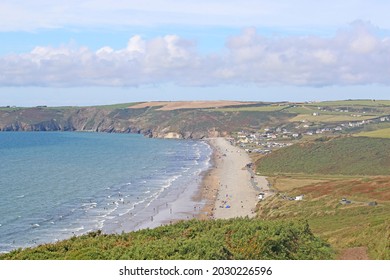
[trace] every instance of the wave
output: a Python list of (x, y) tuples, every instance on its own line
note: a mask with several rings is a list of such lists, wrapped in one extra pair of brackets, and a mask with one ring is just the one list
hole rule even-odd
[[(27, 203), (23, 198), (29, 197), (29, 202), (33, 201), (37, 202), (33, 213), (26, 212), (22, 217), (15, 218), (19, 212), (15, 212), (14, 220), (9, 226), (9, 221), (2, 219), (2, 229), (10, 227), (10, 232), (15, 237), (17, 245), (21, 247), (31, 239), (39, 237), (39, 242), (45, 242), (45, 238), (55, 239), (67, 238), (73, 232), (85, 232), (97, 229), (108, 229), (110, 225), (117, 228), (122, 224), (134, 219), (135, 223), (145, 219), (150, 219), (154, 214), (153, 210), (171, 202), (190, 184), (197, 184), (200, 172), (207, 167), (211, 152), (207, 143), (199, 141), (191, 141), (173, 142), (169, 143), (176, 143), (175, 147), (164, 144), (160, 147), (153, 148), (152, 162), (147, 164), (143, 163), (131, 165), (134, 160), (126, 163), (124, 158), (119, 162), (111, 161), (112, 164), (100, 169), (99, 173), (90, 173), (95, 177), (84, 181), (78, 186), (68, 186), (65, 178), (58, 183), (67, 191), (66, 195), (55, 193), (56, 197), (51, 197), (51, 191), (47, 192), (41, 191), (40, 195), (45, 194), (46, 199), (32, 197), (30, 201), (30, 192), (23, 190), (13, 196), (20, 199), (18, 204)], [(109, 183), (116, 173), (121, 181)], [(52, 203), (51, 207), (46, 209), (41, 207), (46, 202)], [(111, 170), (107, 176), (102, 177), (100, 171)], [(36, 219), (37, 215), (45, 218), (44, 222)], [(148, 154), (144, 152), (145, 162), (148, 158)], [(13, 228), (14, 224), (22, 226)], [(98, 169), (90, 168), (92, 172)], [(30, 216), (33, 220), (27, 221)], [(0, 250), (5, 249), (1, 245)], [(85, 168), (84, 164), (80, 169)], [(47, 212), (38, 212), (42, 210)], [(4, 241), (1, 237), (0, 241)]]

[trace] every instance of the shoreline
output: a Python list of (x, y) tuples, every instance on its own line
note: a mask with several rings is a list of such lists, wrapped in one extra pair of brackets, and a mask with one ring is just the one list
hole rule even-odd
[(260, 190), (265, 190), (268, 186), (268, 182), (264, 176), (253, 176), (246, 166), (252, 162), (248, 154), (240, 148), (232, 145), (226, 138), (211, 138), (207, 140), (213, 151), (212, 164), (208, 171), (204, 175), (200, 191), (200, 195), (206, 202), (201, 212), (198, 216), (199, 219), (226, 219), (238, 217), (255, 217), (256, 206), (259, 201), (258, 194)]
[(212, 150), (209, 162), (209, 167), (200, 173), (199, 178), (199, 183), (197, 180), (195, 188), (190, 188), (186, 187), (178, 194), (177, 198), (166, 206), (161, 206), (153, 216), (153, 220), (145, 220), (129, 231), (137, 231), (141, 229), (151, 228), (175, 223), (180, 221), (194, 219), (204, 220), (215, 219), (226, 219), (238, 217), (256, 217), (255, 211), (258, 201), (258, 194), (261, 190), (267, 192), (268, 188), (268, 182), (265, 176), (254, 175), (254, 171), (247, 167), (252, 161), (247, 153), (240, 148), (232, 145), (226, 138), (219, 137), (217, 138), (208, 138), (205, 142), (209, 145)]
[[(134, 220), (135, 216), (129, 216), (123, 219), (122, 219), (115, 232), (119, 233), (123, 231), (126, 232), (136, 231), (144, 229), (152, 229), (161, 226), (172, 224), (179, 221), (197, 218), (203, 207), (206, 202), (198, 194), (201, 187), (204, 174), (209, 170), (210, 166), (209, 167), (210, 159), (200, 164), (207, 164), (201, 168), (201, 171), (188, 177), (180, 175), (179, 180), (185, 179), (181, 182), (173, 182), (173, 185), (167, 188), (154, 200), (147, 205), (142, 211), (137, 214), (136, 223)], [(211, 147), (206, 141), (203, 145), (207, 145), (211, 150)], [(213, 152), (211, 151), (208, 157), (212, 158)]]
[(210, 139), (206, 139), (208, 144), (212, 150), (212, 153), (210, 159), (210, 166), (203, 174), (201, 182), (199, 185), (198, 194), (192, 199), (200, 201), (205, 201), (203, 207), (200, 212), (197, 216), (197, 219), (202, 220), (206, 220), (214, 218), (213, 215), (215, 206), (216, 198), (219, 189), (218, 189), (216, 180), (217, 180), (216, 174), (216, 169), (218, 164), (217, 162), (219, 155), (218, 151), (214, 145), (212, 144)]
[(127, 228), (125, 231), (136, 231), (148, 228), (152, 229), (156, 227), (175, 223), (180, 221), (194, 219), (204, 220), (213, 219), (226, 219), (238, 217), (256, 217), (255, 211), (258, 201), (258, 194), (261, 190), (267, 192), (268, 188), (268, 182), (265, 176), (254, 175), (254, 171), (247, 167), (252, 161), (247, 153), (240, 148), (232, 145), (226, 138), (219, 137), (217, 138), (207, 138), (206, 142), (212, 150), (209, 162), (209, 167), (199, 174), (199, 178), (193, 188), (187, 186), (181, 190), (176, 199), (165, 205), (159, 205), (158, 209), (151, 220), (145, 219), (132, 229)]

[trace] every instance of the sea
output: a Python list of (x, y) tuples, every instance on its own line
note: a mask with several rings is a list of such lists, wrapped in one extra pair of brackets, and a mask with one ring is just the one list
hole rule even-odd
[(205, 141), (197, 140), (154, 139), (135, 134), (117, 134), (86, 132), (0, 132), (0, 252), (8, 252), (18, 248), (31, 247), (45, 243), (49, 243), (94, 231), (101, 230), (106, 233), (118, 233), (142, 229), (170, 223), (178, 219), (191, 219), (198, 213), (204, 201), (193, 200), (199, 189), (203, 173), (210, 167), (211, 148)]

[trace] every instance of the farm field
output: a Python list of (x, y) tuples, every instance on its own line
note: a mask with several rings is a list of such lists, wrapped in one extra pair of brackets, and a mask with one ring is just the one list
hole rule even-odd
[(371, 100), (367, 99), (365, 100), (361, 99), (363, 100), (347, 100), (333, 101), (313, 102), (308, 104), (308, 105), (313, 106), (370, 106), (374, 107), (383, 106), (390, 106), (390, 100)]
[(361, 121), (371, 119), (379, 116), (352, 116), (351, 114), (347, 115), (335, 114), (324, 114), (316, 115), (300, 114), (290, 119), (290, 122), (299, 122), (306, 121), (320, 123), (328, 123), (356, 121)]
[(386, 129), (382, 129), (366, 132), (362, 132), (356, 135), (359, 136), (365, 137), (382, 138), (390, 138), (390, 128), (384, 128)]
[(278, 104), (277, 105), (273, 105), (255, 106), (235, 107), (234, 108), (230, 107), (225, 108), (213, 109), (212, 108), (213, 111), (226, 112), (240, 112), (244, 111), (249, 112), (274, 112), (281, 111), (289, 107), (289, 106)]
[(212, 108), (217, 107), (236, 106), (240, 106), (244, 105), (253, 104), (250, 102), (228, 101), (172, 101), (168, 102), (164, 101), (155, 101), (151, 102), (144, 102), (131, 105), (129, 108), (137, 109), (149, 107), (161, 107), (157, 110), (167, 111), (181, 109), (193, 109)]

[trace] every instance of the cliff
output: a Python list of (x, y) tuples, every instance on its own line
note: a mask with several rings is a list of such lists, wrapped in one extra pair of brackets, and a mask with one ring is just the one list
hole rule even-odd
[(276, 119), (280, 122), (286, 120), (291, 115), (278, 113), (277, 119), (273, 112), (228, 112), (208, 109), (196, 108), (168, 110), (158, 110), (160, 107), (128, 108), (129, 107), (119, 108), (107, 106), (97, 106), (93, 107), (64, 107), (54, 108), (46, 107), (24, 108), (4, 108), (0, 110), (0, 131), (83, 131), (129, 133), (138, 133), (150, 137), (188, 139), (199, 139), (207, 137), (225, 136), (232, 132), (247, 128), (255, 129), (273, 123)]

